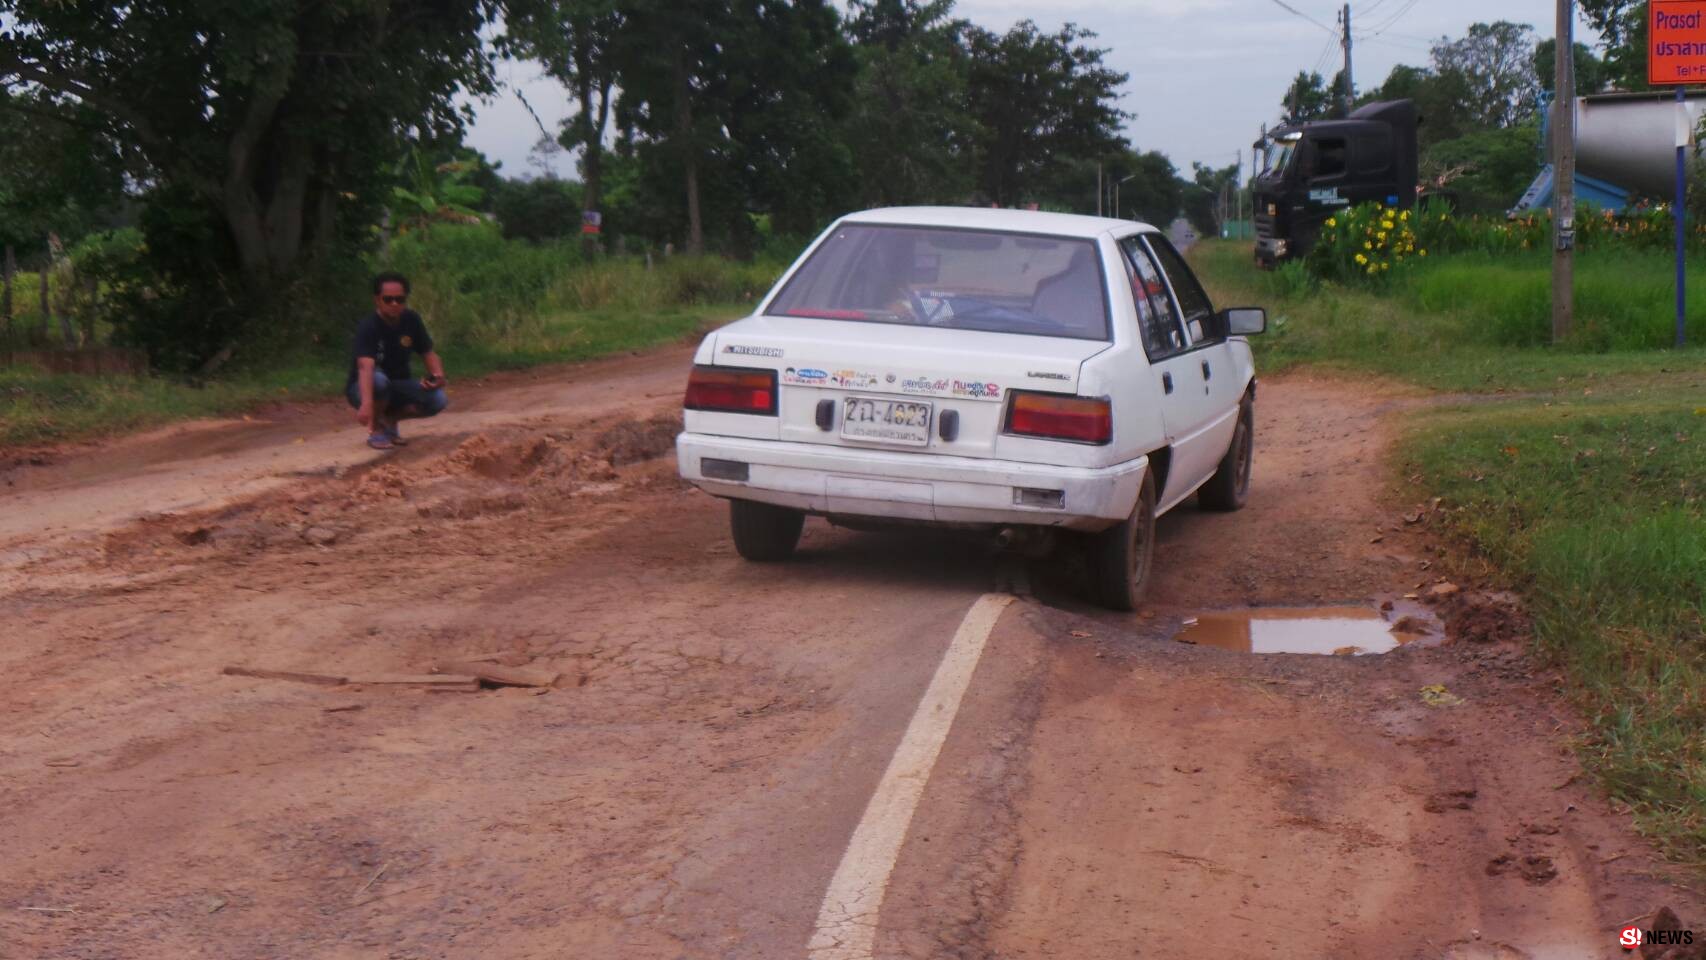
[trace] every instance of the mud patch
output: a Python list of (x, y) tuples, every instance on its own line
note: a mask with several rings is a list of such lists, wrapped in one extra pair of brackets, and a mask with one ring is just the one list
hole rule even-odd
[(1544, 855), (1520, 855), (1513, 853), (1505, 853), (1488, 862), (1486, 869), (1487, 875), (1493, 877), (1515, 874), (1531, 885), (1543, 885), (1556, 878), (1558, 871), (1551, 858)]

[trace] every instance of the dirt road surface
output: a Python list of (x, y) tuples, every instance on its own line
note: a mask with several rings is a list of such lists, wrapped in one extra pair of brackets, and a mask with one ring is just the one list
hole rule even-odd
[[(1160, 579), (1145, 614), (1116, 617), (1078, 599), (1069, 562), (1027, 561), (965, 536), (850, 533), (813, 520), (795, 562), (754, 566), (732, 553), (723, 506), (677, 481), (670, 448), (688, 351), (675, 349), (469, 386), (401, 452), (374, 455), (336, 404), (274, 410), (240, 421), (191, 425), (0, 467), (0, 839), (0, 958), (795, 958), (844, 956), (825, 893), (853, 859), (878, 872), (860, 954), (886, 958), (1598, 958), (1619, 956), (1615, 928), (1665, 905), (1706, 924), (1690, 875), (1660, 864), (1579, 772), (1567, 741), (1577, 722), (1521, 652), (1521, 623), (1494, 605), (1449, 600), (1445, 618), (1492, 641), (1444, 638), (1369, 657), (1254, 655), (1173, 642), (1180, 625), (1200, 612), (1255, 605), (1376, 604), (1436, 588), (1429, 510), (1388, 481), (1392, 430), (1427, 398), (1395, 389), (1293, 376), (1263, 382), (1252, 505), (1230, 516), (1183, 508), (1161, 522)], [(551, 687), (447, 692), (373, 681), (476, 656), (557, 676)], [(957, 653), (978, 598), (1009, 594), (952, 709), (917, 709)], [(938, 736), (905, 810), (871, 803), (919, 731)], [(231, 665), (350, 679), (333, 686), (221, 674)], [(872, 859), (861, 839), (878, 820), (900, 828), (892, 857)]]

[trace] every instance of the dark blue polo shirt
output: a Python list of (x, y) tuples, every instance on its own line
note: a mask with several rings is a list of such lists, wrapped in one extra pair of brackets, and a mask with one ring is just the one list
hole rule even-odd
[(424, 355), (433, 349), (433, 342), (419, 314), (412, 310), (405, 310), (394, 325), (388, 323), (375, 312), (361, 321), (355, 333), (346, 388), (357, 381), (359, 357), (374, 358), (377, 369), (393, 381), (406, 381), (412, 378), (409, 356), (411, 352)]

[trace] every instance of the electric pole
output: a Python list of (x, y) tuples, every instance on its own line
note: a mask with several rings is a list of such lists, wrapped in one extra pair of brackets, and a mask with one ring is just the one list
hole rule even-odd
[(1342, 9), (1342, 24), (1343, 28), (1342, 41), (1344, 56), (1343, 74), (1344, 78), (1343, 105), (1344, 112), (1347, 118), (1353, 109), (1354, 99), (1354, 86), (1352, 66), (1352, 47), (1351, 8), (1347, 2)]
[(1573, 254), (1575, 199), (1575, 88), (1573, 62), (1573, 0), (1557, 0), (1555, 75), (1555, 97), (1552, 130), (1552, 150), (1554, 185), (1553, 213), (1555, 241), (1553, 279), (1552, 339), (1555, 344), (1569, 336), (1573, 325)]

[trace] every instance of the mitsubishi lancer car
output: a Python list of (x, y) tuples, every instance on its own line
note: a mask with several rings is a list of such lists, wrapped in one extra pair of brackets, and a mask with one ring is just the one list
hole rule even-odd
[(1108, 607), (1130, 611), (1142, 603), (1150, 580), (1157, 517), (1195, 495), (1204, 509), (1235, 510), (1246, 502), (1251, 474), (1256, 384), (1248, 336), (1266, 328), (1262, 309), (1217, 310), (1175, 247), (1154, 227), (1129, 221), (1031, 211), (966, 208), (894, 208), (852, 214), (832, 225), (790, 268), (750, 315), (710, 333), (698, 349), (685, 394), (684, 432), (676, 440), (680, 475), (707, 493), (728, 500), (734, 547), (748, 561), (780, 561), (793, 554), (808, 514), (851, 526), (936, 524), (1033, 534), (1048, 530), (1085, 548), (1090, 592)]

